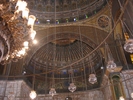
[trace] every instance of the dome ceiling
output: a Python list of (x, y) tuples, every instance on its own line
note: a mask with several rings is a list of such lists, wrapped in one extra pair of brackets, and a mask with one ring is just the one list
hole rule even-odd
[[(36, 52), (32, 58), (28, 67), (29, 71), (33, 72), (34, 66), (35, 68), (35, 73), (40, 75), (36, 77), (36, 81), (35, 86), (37, 86), (36, 89), (37, 89), (39, 93), (44, 93), (44, 91), (48, 91), (46, 92), (48, 93), (50, 86), (51, 88), (53, 76), (52, 72), (49, 73), (47, 72), (61, 68), (65, 67), (63, 66), (68, 66), (72, 63), (75, 62), (83, 57), (84, 57), (94, 49), (88, 44), (87, 44), (84, 42), (74, 39), (68, 39), (73, 41), (72, 42), (67, 39), (61, 39), (62, 40), (58, 40), (50, 42), (42, 47)], [(91, 67), (93, 67), (92, 69), (95, 69), (97, 74), (98, 80), (100, 80), (101, 75), (102, 77), (102, 72), (100, 71), (99, 70), (102, 64), (101, 63), (102, 61), (99, 53), (97, 52), (95, 52), (93, 53), (83, 61), (79, 62), (67, 68), (65, 68), (61, 70), (55, 71), (54, 73), (55, 85), (56, 90), (58, 93), (63, 92), (68, 92), (68, 88), (70, 80), (70, 67), (72, 67), (72, 68), (74, 72), (74, 81), (77, 87), (77, 91), (81, 91), (85, 89), (83, 88), (86, 88), (86, 84), (84, 83), (84, 79), (87, 78), (86, 80), (87, 80), (90, 72), (91, 72)], [(87, 88), (91, 90), (92, 86), (88, 81), (87, 83)], [(100, 81), (93, 85), (93, 89), (95, 86), (95, 88), (99, 86), (100, 82)], [(47, 73), (46, 75), (41, 75), (40, 73)], [(86, 73), (87, 77), (84, 76), (84, 73)], [(62, 41), (61, 43), (58, 41), (61, 41), (63, 40), (63, 44)], [(81, 80), (80, 82), (77, 80)], [(65, 44), (64, 42), (65, 40)], [(81, 48), (82, 46), (82, 50)], [(91, 65), (90, 63), (91, 61)], [(45, 76), (45, 80), (44, 78)], [(47, 80), (47, 84), (46, 82)]]
[(63, 11), (74, 10), (78, 8), (81, 8), (86, 6), (95, 4), (98, 0), (29, 0), (31, 1), (27, 0), (29, 4), (29, 6), (30, 8), (38, 11), (49, 12), (55, 12), (56, 9), (56, 12)]
[[(93, 51), (96, 45), (95, 43), (90, 40), (86, 37), (82, 36), (83, 41), (78, 37), (81, 35), (75, 34), (77, 35), (70, 33), (61, 33), (57, 34), (56, 35), (56, 39), (51, 39), (55, 37), (55, 35), (51, 35), (47, 40), (49, 40), (49, 42), (39, 48), (32, 57), (30, 61), (28, 66), (26, 68), (28, 69), (29, 73), (33, 73), (33, 69), (35, 68), (35, 73), (39, 75), (36, 77), (36, 81), (35, 86), (39, 93), (44, 93), (44, 91), (48, 91), (45, 93), (48, 93), (50, 86), (51, 88), (52, 82), (51, 84), (53, 77), (53, 72), (48, 72), (54, 70), (55, 70), (54, 73), (55, 84), (56, 90), (58, 93), (63, 92), (68, 92), (68, 88), (70, 80), (69, 78), (70, 76), (70, 67), (72, 67), (72, 68), (74, 72), (74, 77), (75, 83), (77, 87), (77, 91), (81, 91), (85, 89), (83, 88), (86, 88), (86, 84), (84, 83), (84, 79), (88, 80), (89, 73), (91, 72), (91, 67), (96, 70), (97, 76), (99, 81), (102, 74), (101, 70), (100, 72), (99, 70), (102, 64), (101, 65), (102, 62), (99, 51), (96, 51), (89, 56), (87, 57), (83, 60), (77, 63), (74, 62), (76, 62), (84, 57), (92, 51)], [(87, 83), (87, 88), (91, 90), (92, 86), (88, 81)], [(100, 81), (93, 85), (93, 89), (95, 86), (95, 88), (99, 86), (100, 82)], [(76, 63), (71, 66), (68, 65), (73, 64), (71, 63)], [(79, 80), (83, 80), (81, 82), (77, 81)], [(67, 68), (64, 68), (62, 67), (67, 66)], [(42, 73), (48, 73), (46, 74), (40, 74)], [(84, 73), (86, 73), (86, 76), (84, 76)], [(61, 34), (63, 34), (65, 35), (61, 35)], [(56, 69), (61, 69), (59, 70)], [(91, 61), (91, 65), (90, 63)]]
[(37, 17), (36, 24), (54, 24), (52, 23), (58, 24), (62, 23), (75, 22), (79, 20), (85, 19), (95, 14), (100, 10), (106, 5), (106, 0), (27, 0), (28, 4), (29, 9), (30, 7), (31, 14), (35, 15)]
[[(38, 31), (39, 34), (37, 35), (36, 39), (39, 40), (39, 45), (35, 46), (29, 54), (29, 56), (27, 56), (26, 61), (27, 66), (25, 67), (27, 72), (27, 74), (33, 74), (34, 69), (35, 67), (35, 73), (37, 74), (36, 79), (36, 89), (37, 89), (39, 93), (44, 93), (45, 90), (47, 94), (51, 86), (52, 79), (53, 77), (52, 73), (54, 72), (55, 84), (56, 89), (58, 93), (61, 92), (68, 92), (69, 81), (70, 82), (69, 78), (70, 72), (69, 74), (70, 67), (72, 67), (74, 72), (74, 77), (75, 83), (77, 87), (77, 91), (81, 91), (85, 89), (87, 86), (87, 89), (91, 89), (99, 86), (100, 82), (103, 72), (104, 71), (100, 69), (102, 65), (102, 61), (101, 54), (97, 49), (95, 52), (91, 53), (97, 46), (96, 36), (101, 37), (99, 38), (98, 39), (99, 43), (107, 36), (106, 32), (96, 28), (85, 26), (81, 26), (79, 29), (79, 26), (62, 26), (60, 27), (52, 27), (48, 28)], [(91, 65), (93, 69), (96, 71), (98, 79), (97, 83), (93, 85), (88, 82), (88, 78), (91, 71), (90, 68), (91, 70)], [(97, 35), (93, 33), (98, 32), (98, 35)], [(85, 80), (87, 80), (87, 83), (85, 83)], [(90, 61), (92, 63), (91, 64), (90, 66)], [(81, 82), (78, 81), (81, 80)], [(90, 54), (89, 56), (87, 55)]]
[[(30, 61), (31, 65), (32, 66), (36, 65), (36, 71), (37, 69), (39, 73), (42, 69), (45, 69), (49, 65), (48, 70), (52, 70), (53, 68), (53, 66), (59, 68), (63, 67), (64, 66), (68, 65), (82, 58), (83, 57), (84, 57), (93, 50), (93, 48), (87, 44), (83, 42), (81, 42), (77, 40), (74, 41), (74, 42), (68, 45), (68, 44), (66, 45), (62, 44), (64, 45), (60, 45), (53, 43), (51, 43), (51, 42), (47, 44), (40, 48), (32, 58), (31, 63)], [(88, 67), (90, 65), (88, 64), (90, 61), (90, 60), (98, 63), (100, 58), (98, 53), (96, 52), (92, 54), (88, 57), (86, 59), (84, 62)], [(82, 67), (82, 62), (79, 63), (75, 65), (72, 66), (75, 66), (75, 68), (79, 68)], [(82, 50), (81, 48), (82, 46)], [(97, 67), (96, 65), (95, 67)]]

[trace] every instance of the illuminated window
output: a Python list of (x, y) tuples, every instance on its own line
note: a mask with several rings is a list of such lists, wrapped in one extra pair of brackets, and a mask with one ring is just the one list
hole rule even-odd
[(124, 33), (125, 40), (128, 40), (129, 38), (129, 37), (128, 33)]
[(131, 61), (133, 64), (133, 54), (130, 54)]
[(121, 81), (121, 77), (119, 75), (115, 75), (111, 77), (112, 88), (114, 96), (114, 100), (119, 100), (120, 95), (121, 96), (124, 96), (123, 86)]

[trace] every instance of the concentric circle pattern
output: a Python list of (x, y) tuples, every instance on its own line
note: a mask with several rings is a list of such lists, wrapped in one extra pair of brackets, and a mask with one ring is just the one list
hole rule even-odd
[[(55, 42), (51, 42), (45, 45), (38, 50), (32, 58), (31, 62), (30, 63), (31, 66), (36, 66), (36, 70), (39, 70), (36, 72), (40, 72), (47, 67), (49, 71), (53, 69), (53, 67), (58, 68), (62, 68), (60, 67), (66, 66), (74, 62), (75, 62), (85, 56), (90, 52), (94, 49), (93, 48), (87, 44), (78, 40), (77, 40), (73, 41), (73, 42), (74, 43), (66, 44), (65, 45), (61, 43), (59, 44), (55, 44)], [(90, 60), (92, 62), (99, 62), (99, 58), (100, 58), (98, 53), (96, 52), (95, 52), (85, 59), (84, 63), (86, 66), (90, 66), (89, 64)], [(73, 68), (77, 69), (82, 67), (83, 66), (82, 63), (84, 62), (80, 62), (75, 65), (73, 65)], [(59, 43), (59, 40), (58, 41)]]

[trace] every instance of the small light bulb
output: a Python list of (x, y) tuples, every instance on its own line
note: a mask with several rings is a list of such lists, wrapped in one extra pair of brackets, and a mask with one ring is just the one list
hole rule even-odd
[(102, 67), (101, 65), (101, 69), (104, 69), (103, 65)]
[(32, 90), (29, 95), (31, 99), (35, 99), (37, 95), (36, 92), (37, 91)]
[(50, 22), (49, 18), (47, 21), (48, 22)]
[(119, 100), (125, 100), (123, 96), (120, 96)]
[(36, 33), (36, 31), (32, 30), (30, 34), (31, 39), (34, 40)]
[(26, 8), (22, 11), (22, 17), (28, 19), (29, 14), (29, 10), (30, 9)]
[(27, 74), (26, 73), (26, 71), (23, 71), (23, 75)]
[(33, 44), (37, 44), (38, 43), (37, 40), (33, 40)]
[(33, 27), (34, 23), (36, 19), (37, 18), (33, 15), (30, 15), (28, 20), (28, 24), (27, 22), (28, 26), (29, 26)]
[(29, 43), (30, 42), (26, 41), (24, 43), (24, 48), (27, 49), (28, 49), (28, 45)]
[(76, 18), (74, 18), (74, 21), (76, 21)]
[(133, 98), (133, 91), (131, 94), (131, 98)]

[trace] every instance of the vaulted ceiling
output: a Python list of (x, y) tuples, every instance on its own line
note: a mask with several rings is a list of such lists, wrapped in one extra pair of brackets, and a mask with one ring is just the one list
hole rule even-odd
[[(99, 87), (102, 80), (102, 76), (104, 73), (105, 69), (101, 69), (104, 65), (103, 66), (104, 59), (103, 54), (104, 56), (104, 46), (103, 42), (108, 35), (106, 41), (111, 48), (111, 51), (113, 51), (113, 55), (116, 62), (119, 62), (115, 46), (114, 45), (114, 35), (112, 34), (108, 36), (112, 27), (112, 21), (111, 10), (107, 4), (106, 0), (70, 0), (72, 1), (66, 0), (27, 0), (29, 7), (31, 11), (30, 13), (35, 15), (37, 18), (34, 29), (37, 31), (36, 39), (38, 40), (38, 45), (32, 46), (27, 55), (24, 59), (22, 69), (26, 71), (25, 77), (27, 77), (28, 81), (32, 84), (32, 76), (35, 75), (35, 87), (38, 93), (47, 93), (51, 87), (53, 78), (53, 74), (54, 72), (55, 87), (58, 93), (61, 92), (68, 92), (68, 88), (70, 81), (70, 75), (69, 71), (71, 67), (74, 72), (74, 77), (75, 83), (77, 87), (77, 91), (82, 91)], [(98, 82), (93, 85), (88, 82), (88, 78), (92, 68), (95, 71), (98, 78)], [(12, 64), (12, 68), (19, 70), (17, 66), (20, 66), (20, 62), (16, 64)], [(12, 70), (13, 75), (18, 72)], [(110, 4), (112, 0), (109, 0)], [(100, 45), (98, 49), (97, 47)]]

